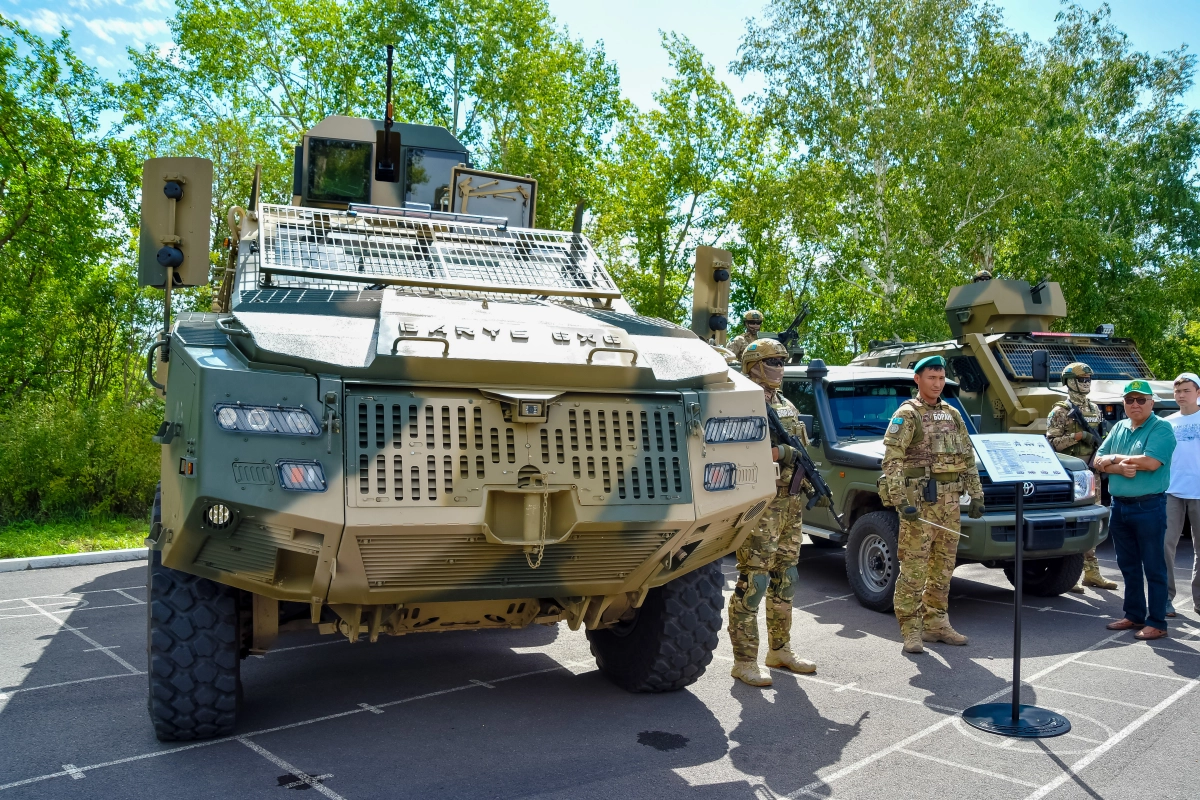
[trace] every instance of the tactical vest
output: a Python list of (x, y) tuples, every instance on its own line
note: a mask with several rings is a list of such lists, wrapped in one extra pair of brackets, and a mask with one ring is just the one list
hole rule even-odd
[[(1099, 408), (1093, 402), (1077, 408), (1094, 433), (1100, 435), (1102, 418)], [(1085, 432), (1085, 428), (1080, 425), (1075, 415), (1071, 413), (1072, 404), (1068, 401), (1059, 401), (1051, 410), (1062, 408), (1068, 414), (1065, 432), (1072, 435), (1076, 433)], [(1071, 445), (1061, 452), (1088, 461), (1098, 447), (1080, 441)]]
[[(780, 391), (776, 391), (773, 396), (773, 400), (769, 404), (776, 412), (785, 430), (806, 445), (808, 442), (807, 433), (804, 428), (803, 424), (799, 419), (798, 410)], [(789, 487), (794, 470), (794, 466), (781, 467), (780, 477), (777, 481), (777, 487)], [(780, 444), (772, 434), (772, 447)]]
[(903, 466), (909, 468), (928, 467), (934, 473), (963, 472), (974, 465), (973, 449), (966, 430), (955, 409), (943, 401), (932, 407), (927, 406), (916, 399), (909, 399), (903, 405), (909, 405), (916, 412), (914, 421), (915, 431), (906, 451)]

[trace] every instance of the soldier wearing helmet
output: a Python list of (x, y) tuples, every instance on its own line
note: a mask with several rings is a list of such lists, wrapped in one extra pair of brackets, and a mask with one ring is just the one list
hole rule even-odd
[[(759, 637), (757, 623), (758, 609), (765, 597), (769, 652), (766, 659), (767, 667), (783, 667), (798, 673), (814, 673), (817, 665), (795, 656), (790, 647), (793, 596), (798, 578), (797, 565), (802, 536), (801, 528), (804, 494), (788, 495), (796, 457), (794, 449), (772, 436), (772, 456), (781, 465), (776, 496), (737, 552), (738, 580), (729, 607), (729, 631), (735, 660), (731, 675), (752, 686), (766, 686), (772, 683), (769, 673), (760, 669), (757, 659)], [(767, 403), (774, 408), (785, 428), (805, 445), (809, 442), (796, 408), (781, 392), (787, 349), (773, 338), (747, 342), (742, 353), (742, 373), (763, 388)]]
[(751, 308), (742, 316), (745, 327), (745, 332), (736, 337), (727, 347), (740, 359), (747, 346), (758, 339), (758, 334), (761, 328), (764, 317), (760, 311)]
[[(1049, 416), (1046, 436), (1056, 451), (1081, 458), (1091, 466), (1097, 449), (1102, 441), (1101, 431), (1102, 417), (1099, 407), (1089, 399), (1093, 370), (1087, 363), (1073, 362), (1065, 367), (1060, 375), (1068, 391), (1068, 397), (1054, 405)], [(1084, 593), (1084, 585), (1111, 590), (1117, 588), (1117, 584), (1104, 578), (1100, 572), (1095, 550), (1085, 552), (1083, 579), (1069, 590), (1076, 593)]]

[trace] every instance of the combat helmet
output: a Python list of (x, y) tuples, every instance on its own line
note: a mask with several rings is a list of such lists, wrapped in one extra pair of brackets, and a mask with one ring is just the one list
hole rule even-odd
[(1079, 378), (1091, 380), (1094, 373), (1093, 369), (1087, 364), (1082, 362), (1072, 362), (1064, 367), (1061, 374), (1062, 383), (1066, 384), (1069, 379)]
[(752, 365), (761, 361), (772, 358), (778, 358), (786, 360), (788, 356), (787, 348), (776, 339), (758, 339), (747, 346), (742, 355), (742, 362), (743, 374), (747, 373)]
[(764, 317), (762, 313), (755, 309), (750, 309), (745, 312), (743, 316), (743, 323), (757, 323), (761, 325), (764, 321)]

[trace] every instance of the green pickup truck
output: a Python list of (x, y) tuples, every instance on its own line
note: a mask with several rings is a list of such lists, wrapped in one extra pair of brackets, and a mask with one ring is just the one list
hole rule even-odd
[[(899, 522), (896, 510), (882, 506), (875, 484), (881, 472), (884, 429), (900, 404), (915, 394), (911, 370), (852, 366), (826, 366), (820, 359), (786, 367), (783, 392), (797, 407), (812, 439), (809, 453), (834, 494), (835, 505), (850, 532), (847, 537), (828, 510), (817, 506), (805, 512), (804, 531), (816, 547), (846, 548), (846, 573), (855, 594), (864, 607), (890, 613), (898, 567), (896, 551)], [(991, 483), (981, 462), (979, 468), (987, 508), (982, 519), (970, 520), (965, 513), (967, 498), (963, 497), (962, 533), (957, 564), (976, 563), (1004, 570), (1010, 581), (1015, 580), (1015, 491), (1022, 490), (1026, 517), (1066, 523), (1062, 548), (1025, 552), (1024, 591), (1036, 596), (1056, 596), (1070, 589), (1081, 575), (1083, 554), (1107, 538), (1108, 509), (1097, 504), (1095, 479), (1082, 460), (1059, 454), (1072, 481), (1031, 482), (1020, 485)], [(948, 381), (943, 396), (960, 411), (971, 434), (977, 433), (972, 420), (958, 400), (958, 384)]]

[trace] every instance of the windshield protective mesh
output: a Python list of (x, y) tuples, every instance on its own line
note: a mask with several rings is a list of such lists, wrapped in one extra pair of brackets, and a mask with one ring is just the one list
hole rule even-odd
[(1010, 379), (1023, 380), (1032, 380), (1032, 353), (1036, 350), (1046, 350), (1049, 360), (1049, 374), (1052, 381), (1057, 381), (1064, 367), (1073, 362), (1084, 362), (1093, 368), (1095, 380), (1127, 380), (1139, 378), (1153, 380), (1154, 376), (1140, 356), (1132, 342), (1104, 340), (1089, 342), (1028, 341), (1001, 340), (998, 344), (1004, 368)]
[[(321, 285), (359, 283), (562, 296), (615, 298), (621, 295), (585, 237), (567, 232), (500, 227), (466, 222), (421, 219), (401, 216), (264, 204), (259, 209), (258, 271), (275, 276), (319, 281)], [(278, 285), (295, 285), (292, 281), (280, 280)]]

